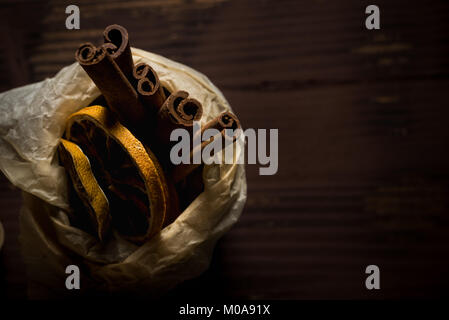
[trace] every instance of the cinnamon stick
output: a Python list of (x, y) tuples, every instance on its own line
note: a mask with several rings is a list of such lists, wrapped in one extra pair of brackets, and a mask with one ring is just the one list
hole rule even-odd
[(222, 144), (223, 149), (225, 145), (225, 141), (230, 139), (234, 142), (238, 137), (238, 135), (231, 136), (227, 135), (225, 130), (228, 129), (236, 130), (241, 128), (240, 122), (236, 116), (229, 112), (224, 112), (212, 120), (202, 127), (200, 133), (202, 138), (204, 131), (211, 128), (219, 130), (219, 134), (215, 136), (208, 140), (202, 142), (201, 145), (193, 149), (190, 154), (190, 164), (181, 164), (174, 167), (171, 173), (172, 178), (175, 183), (179, 182), (186, 178), (189, 174), (197, 168), (203, 164), (194, 164), (193, 160), (198, 153), (201, 159), (201, 153), (204, 148), (215, 139), (223, 139)]
[(142, 105), (138, 99), (137, 93), (113, 59), (106, 51), (105, 47), (96, 47), (91, 43), (84, 43), (78, 49), (75, 55), (76, 59), (90, 77), (94, 82), (101, 92), (106, 100), (110, 109), (116, 114), (121, 122), (128, 126), (135, 128), (139, 128), (145, 119), (145, 111)]
[(133, 69), (134, 65), (130, 48), (128, 32), (124, 27), (116, 24), (114, 24), (106, 27), (103, 33), (104, 41), (103, 47), (105, 48), (114, 61), (122, 71), (125, 76), (131, 81), (132, 77)]
[(240, 122), (236, 116), (230, 112), (223, 112), (218, 116), (207, 123), (201, 128), (201, 137), (205, 131), (205, 130), (210, 129), (217, 129), (221, 134), (224, 139), (231, 139), (235, 141), (238, 136), (233, 136), (231, 137), (225, 134), (225, 130), (228, 129), (236, 130), (241, 128)]
[(162, 106), (166, 98), (163, 88), (156, 73), (148, 64), (144, 63), (140, 63), (135, 65), (133, 69), (133, 79), (136, 85), (136, 89), (139, 95), (139, 97), (146, 110), (155, 116)]
[(184, 91), (177, 91), (169, 96), (163, 104), (158, 113), (158, 118), (156, 128), (156, 142), (160, 157), (162, 162), (169, 166), (169, 156), (170, 150), (174, 143), (170, 141), (170, 136), (172, 131), (178, 128), (183, 128), (190, 131), (193, 126), (193, 122), (201, 119), (203, 110), (201, 103), (194, 99), (189, 97), (188, 93)]

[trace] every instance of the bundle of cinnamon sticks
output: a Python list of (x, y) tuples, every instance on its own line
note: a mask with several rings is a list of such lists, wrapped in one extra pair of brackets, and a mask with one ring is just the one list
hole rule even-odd
[[(114, 113), (119, 121), (133, 133), (148, 148), (155, 154), (162, 167), (167, 179), (172, 186), (173, 195), (168, 201), (179, 201), (179, 214), (204, 189), (201, 173), (202, 164), (186, 164), (174, 165), (170, 160), (170, 151), (173, 144), (170, 140), (170, 133), (177, 128), (182, 128), (192, 132), (193, 122), (201, 120), (203, 113), (202, 103), (183, 90), (169, 92), (160, 80), (154, 69), (149, 65), (145, 63), (134, 64), (131, 52), (128, 32), (124, 27), (115, 24), (106, 27), (103, 33), (104, 42), (99, 47), (91, 43), (84, 43), (78, 49), (75, 55), (76, 59), (101, 92), (102, 97), (95, 102), (104, 101), (102, 104)], [(201, 133), (208, 128), (214, 128), (221, 132), (228, 128), (239, 128), (240, 124), (236, 116), (229, 112), (225, 112), (203, 126)], [(193, 149), (190, 156), (194, 158), (194, 152), (200, 152), (209, 141), (204, 141), (198, 151)], [(173, 215), (165, 224), (171, 223), (177, 216)]]

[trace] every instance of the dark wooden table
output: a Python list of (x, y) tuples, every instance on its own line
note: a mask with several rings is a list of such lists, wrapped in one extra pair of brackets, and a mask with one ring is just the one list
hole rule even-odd
[[(245, 128), (279, 128), (279, 172), (274, 176), (258, 176), (258, 166), (247, 165), (248, 201), (240, 221), (218, 244), (211, 267), (205, 274), (180, 286), (169, 295), (178, 296), (293, 299), (304, 298), (398, 298), (447, 296), (449, 281), (449, 129), (449, 1), (375, 1), (381, 11), (381, 30), (369, 31), (365, 28), (365, 8), (370, 1), (241, 1), (179, 0), (157, 1), (76, 0), (81, 10), (81, 30), (65, 30), (65, 7), (74, 1), (2, 1), (0, 10), (0, 91), (51, 77), (64, 66), (74, 62), (74, 52), (80, 43), (86, 41), (98, 42), (105, 26), (114, 22), (128, 27), (133, 46), (158, 53), (191, 66), (206, 74), (225, 94)], [(0, 218), (6, 230), (6, 242), (2, 254), (1, 280), (3, 293), (10, 297), (25, 297), (25, 277), (17, 240), (20, 193), (2, 177), (0, 181)], [(370, 264), (379, 265), (381, 273), (381, 290), (365, 290), (365, 267)]]

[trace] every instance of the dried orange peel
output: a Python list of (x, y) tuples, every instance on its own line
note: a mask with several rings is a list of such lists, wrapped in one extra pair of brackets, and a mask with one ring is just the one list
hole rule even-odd
[(103, 239), (109, 227), (110, 222), (109, 209), (109, 203), (104, 192), (99, 185), (92, 171), (89, 159), (87, 157), (78, 145), (64, 139), (61, 139), (59, 147), (59, 156), (70, 176), (75, 190), (88, 211), (91, 220), (95, 226), (98, 233), (98, 238)]
[(140, 242), (152, 236), (161, 230), (167, 213), (169, 192), (164, 174), (156, 158), (149, 149), (144, 146), (128, 129), (121, 124), (109, 110), (104, 107), (96, 105), (84, 108), (69, 117), (65, 134), (67, 139), (77, 143), (83, 150), (91, 161), (94, 173), (109, 200), (112, 219), (112, 223), (118, 231), (130, 240)]

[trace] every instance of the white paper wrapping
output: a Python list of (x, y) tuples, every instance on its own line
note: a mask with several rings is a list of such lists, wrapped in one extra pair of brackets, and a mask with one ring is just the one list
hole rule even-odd
[[(75, 63), (62, 69), (54, 78), (8, 91), (0, 95), (0, 168), (10, 181), (24, 191), (24, 205), (21, 212), (21, 229), (20, 240), (29, 278), (29, 296), (36, 299), (72, 293), (65, 286), (65, 267), (70, 264), (78, 265), (81, 270), (81, 291), (92, 289), (124, 293), (129, 292), (152, 296), (158, 295), (187, 279), (197, 276), (208, 267), (215, 243), (239, 218), (246, 200), (246, 181), (244, 165), (240, 164), (204, 166), (203, 175), (205, 190), (175, 221), (156, 236), (139, 247), (115, 235), (106, 243), (102, 244), (90, 235), (70, 225), (66, 212), (69, 208), (67, 197), (67, 183), (64, 169), (58, 164), (55, 152), (69, 115), (84, 107), (100, 94), (97, 88), (80, 66)], [(132, 48), (134, 63), (146, 62), (154, 68), (162, 82), (171, 90), (184, 90), (203, 104), (202, 124), (231, 108), (221, 92), (202, 74), (188, 67), (155, 54)]]

